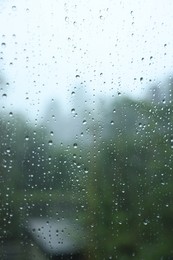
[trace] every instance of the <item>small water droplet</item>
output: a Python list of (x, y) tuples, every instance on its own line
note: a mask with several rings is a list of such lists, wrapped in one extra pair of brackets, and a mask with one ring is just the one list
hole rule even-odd
[(53, 136), (54, 134), (54, 132), (52, 131), (50, 131), (50, 135)]
[(7, 153), (10, 153), (10, 148), (7, 148), (6, 152), (7, 150)]
[(6, 47), (6, 43), (4, 42), (2, 42), (1, 45), (2, 47)]
[(86, 124), (86, 120), (83, 120), (83, 124), (85, 125)]
[(69, 22), (69, 17), (67, 15), (65, 18), (66, 23), (67, 22)]
[(111, 125), (114, 125), (114, 121), (111, 121)]
[(7, 97), (7, 94), (5, 93), (1, 95), (3, 96), (1, 97)]
[(27, 136), (29, 135), (25, 136), (25, 140), (28, 141), (29, 140), (29, 136)]
[(13, 12), (15, 9), (16, 11), (16, 6), (15, 5), (13, 6), (12, 7)]
[(149, 220), (146, 219), (143, 223), (145, 226), (149, 224)]

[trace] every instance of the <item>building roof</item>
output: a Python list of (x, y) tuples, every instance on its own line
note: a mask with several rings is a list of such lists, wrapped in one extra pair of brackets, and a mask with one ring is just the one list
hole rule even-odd
[(49, 220), (41, 218), (33, 218), (28, 221), (28, 225), (27, 229), (29, 233), (32, 237), (34, 241), (38, 244), (45, 253), (50, 254), (56, 255), (61, 254), (72, 254), (82, 250), (84, 242), (83, 239), (83, 233), (80, 226), (75, 223), (71, 221), (66, 219), (60, 220), (52, 220), (54, 219)]

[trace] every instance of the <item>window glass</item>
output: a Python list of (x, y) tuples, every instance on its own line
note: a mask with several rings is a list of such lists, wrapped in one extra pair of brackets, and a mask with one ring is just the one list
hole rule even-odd
[(172, 239), (173, 225), (173, 116), (172, 109), (173, 89), (172, 70), (173, 48), (172, 40), (173, 6), (172, 1), (117, 1), (107, 0), (84, 1), (80, 0), (68, 1), (52, 0), (48, 1), (34, 0), (0, 1), (0, 89), (0, 259), (44, 259), (146, 259), (173, 259)]

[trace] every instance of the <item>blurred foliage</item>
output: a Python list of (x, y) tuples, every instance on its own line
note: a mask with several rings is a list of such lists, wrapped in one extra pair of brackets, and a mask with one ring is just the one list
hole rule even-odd
[(163, 100), (162, 94), (140, 101), (119, 97), (107, 106), (99, 108), (92, 116), (93, 121), (88, 119), (87, 131), (90, 135), (89, 141), (78, 143), (78, 147), (74, 148), (74, 142), (68, 145), (58, 144), (44, 125), (32, 125), (21, 116), (10, 114), (2, 114), (0, 124), (1, 141), (0, 148), (1, 155), (0, 168), (0, 234), (1, 240), (10, 239), (21, 237), (23, 224), (29, 217), (38, 216), (62, 218), (61, 217), (73, 217), (85, 226), (88, 243), (87, 247), (89, 259), (173, 259), (173, 177), (172, 171), (173, 167), (173, 133), (172, 128), (173, 122), (172, 83), (165, 90), (166, 96)]
[(105, 120), (103, 128), (106, 134), (98, 144), (93, 152), (94, 159), (90, 171), (89, 182), (92, 183), (88, 188), (89, 201), (88, 216), (88, 224), (91, 228), (91, 235), (92, 239), (89, 238), (90, 250), (93, 259), (173, 259), (172, 239), (173, 223), (173, 177), (172, 173), (173, 165), (173, 140), (172, 132), (173, 118), (172, 109), (173, 107), (171, 94), (167, 100), (163, 100), (158, 97), (151, 100), (136, 101), (124, 98), (110, 105), (109, 109), (106, 110)]

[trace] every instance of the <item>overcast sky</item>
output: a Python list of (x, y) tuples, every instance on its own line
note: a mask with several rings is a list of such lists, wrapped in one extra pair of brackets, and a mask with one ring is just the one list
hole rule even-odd
[(72, 89), (82, 84), (89, 95), (96, 94), (96, 98), (100, 96), (118, 96), (118, 92), (140, 98), (145, 92), (147, 85), (157, 83), (172, 74), (173, 66), (173, 1), (165, 0), (126, 1), (110, 0), (69, 0), (65, 1), (61, 0), (0, 0), (0, 22), (1, 26), (0, 39), (1, 57), (0, 64), (1, 74), (9, 84), (7, 93), (5, 89), (1, 90), (1, 94), (8, 93), (4, 104), (12, 110), (19, 109), (24, 111), (30, 116), (43, 113), (45, 106), (52, 98), (59, 99), (63, 106), (69, 107)]

